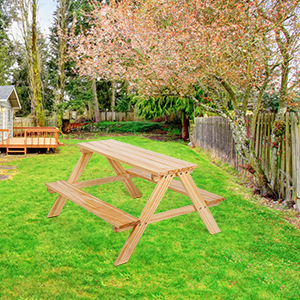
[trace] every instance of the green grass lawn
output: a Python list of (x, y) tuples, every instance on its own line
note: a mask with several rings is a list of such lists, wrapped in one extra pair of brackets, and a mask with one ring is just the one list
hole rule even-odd
[[(80, 155), (77, 145), (78, 140), (68, 140), (58, 154), (29, 156), (9, 163), (18, 166), (13, 180), (0, 181), (0, 299), (186, 299), (299, 299), (300, 291), (300, 232), (284, 220), (282, 213), (262, 206), (250, 199), (250, 191), (236, 183), (236, 177), (211, 163), (205, 154), (197, 152), (183, 144), (171, 142), (156, 142), (137, 136), (117, 137), (118, 140), (198, 164), (192, 175), (198, 187), (225, 197), (225, 201), (210, 209), (222, 232), (211, 236), (196, 212), (149, 225), (141, 239), (128, 263), (117, 267), (113, 264), (130, 232), (115, 233), (110, 225), (69, 200), (59, 217), (47, 219), (47, 215), (57, 196), (46, 191), (45, 183), (60, 180), (67, 180)], [(121, 182), (85, 188), (92, 194), (133, 215), (138, 217), (155, 185), (140, 179), (132, 179), (143, 194), (142, 198), (132, 199)], [(94, 154), (81, 179), (85, 180), (113, 175), (113, 171), (103, 157)], [(168, 190), (157, 210), (159, 212), (190, 204), (189, 198)]]

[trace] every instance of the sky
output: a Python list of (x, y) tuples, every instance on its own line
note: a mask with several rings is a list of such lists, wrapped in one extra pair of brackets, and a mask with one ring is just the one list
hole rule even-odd
[[(53, 22), (53, 14), (56, 8), (57, 4), (57, 0), (38, 0), (37, 3), (38, 3), (37, 20), (41, 29), (41, 32), (46, 36), (48, 36), (50, 32), (49, 28)], [(14, 39), (18, 40), (22, 40), (21, 37), (20, 31), (17, 24), (13, 23), (10, 30), (10, 34), (12, 35)]]
[(49, 28), (53, 22), (53, 13), (55, 10), (57, 5), (57, 1), (55, 0), (38, 0), (38, 20), (43, 33), (45, 34), (49, 34)]

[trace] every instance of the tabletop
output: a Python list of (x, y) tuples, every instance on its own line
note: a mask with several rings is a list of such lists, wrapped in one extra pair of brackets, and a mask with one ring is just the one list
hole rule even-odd
[(181, 171), (190, 170), (198, 167), (196, 164), (188, 162), (175, 158), (155, 152), (131, 145), (121, 142), (114, 140), (110, 139), (108, 140), (97, 141), (91, 142), (79, 143), (78, 145), (83, 153), (84, 151), (96, 153), (117, 161), (121, 162), (134, 167), (148, 171), (157, 176), (159, 176), (176, 173)]

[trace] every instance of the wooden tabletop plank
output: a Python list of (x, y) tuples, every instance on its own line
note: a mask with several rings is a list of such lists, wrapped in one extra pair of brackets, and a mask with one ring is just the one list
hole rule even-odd
[(160, 167), (150, 162), (142, 161), (131, 155), (127, 155), (121, 152), (122, 151), (117, 152), (110, 149), (105, 145), (101, 145), (101, 146), (93, 144), (93, 142), (85, 142), (87, 143), (82, 143), (78, 144), (79, 147), (86, 150), (96, 153), (120, 162), (123, 163), (148, 171), (158, 176), (168, 174), (169, 169), (163, 168)]
[(111, 140), (98, 141), (101, 143), (108, 145), (117, 149), (121, 148), (123, 152), (129, 153), (148, 160), (153, 161), (160, 164), (165, 165), (168, 167), (171, 167), (175, 169), (178, 168), (188, 167), (192, 168), (196, 168), (198, 166), (195, 164), (191, 163), (175, 158), (162, 154), (155, 152), (142, 148), (110, 139)]
[(178, 164), (176, 165), (173, 163), (168, 162), (166, 159), (155, 158), (155, 156), (150, 156), (146, 154), (142, 154), (144, 153), (142, 151), (138, 151), (122, 145), (118, 145), (111, 143), (110, 140), (101, 142), (101, 144), (97, 142), (94, 142), (94, 144), (100, 144), (102, 148), (104, 145), (113, 152), (119, 153), (120, 152), (124, 155), (130, 156), (135, 158), (135, 160), (139, 160), (165, 170), (176, 170), (179, 168), (183, 168), (183, 164)]
[(83, 143), (77, 144), (80, 148), (100, 154), (112, 159), (114, 159), (121, 162), (150, 172), (155, 175), (165, 175), (169, 173), (178, 171), (185, 168), (197, 168), (197, 165), (192, 163), (187, 162), (148, 150), (144, 149), (134, 146), (112, 140), (105, 140), (103, 141), (99, 141)]

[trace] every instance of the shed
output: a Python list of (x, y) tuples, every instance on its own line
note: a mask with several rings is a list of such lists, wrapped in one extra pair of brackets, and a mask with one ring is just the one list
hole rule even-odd
[[(21, 109), (21, 105), (19, 100), (18, 95), (14, 86), (0, 86), (0, 129), (9, 129), (10, 131), (10, 138), (12, 138), (13, 130), (13, 114), (14, 110), (18, 110)], [(4, 137), (7, 138), (9, 137)]]

